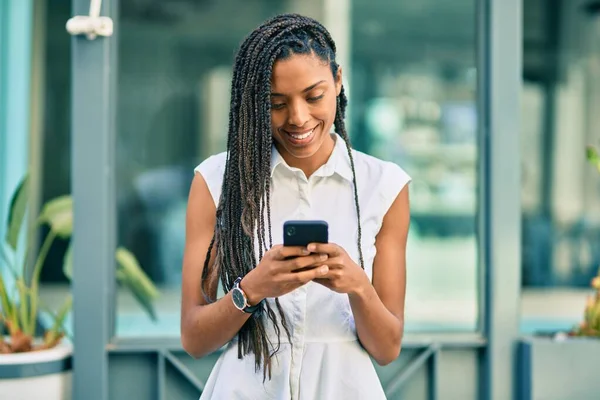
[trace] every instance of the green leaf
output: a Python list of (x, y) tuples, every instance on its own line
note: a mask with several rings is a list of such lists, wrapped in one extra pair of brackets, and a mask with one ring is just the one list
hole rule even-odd
[(11, 300), (9, 292), (3, 279), (2, 274), (0, 274), (0, 299), (2, 307), (2, 313), (0, 314), (5, 324), (10, 324), (9, 330), (11, 334), (21, 329), (19, 321), (17, 305)]
[(38, 221), (49, 225), (52, 231), (59, 237), (63, 239), (67, 239), (72, 235), (73, 229), (73, 201), (71, 196), (65, 195), (66, 196), (61, 196), (47, 202), (42, 209)]
[(18, 279), (18, 275), (12, 259), (11, 261), (5, 251), (5, 249), (3, 243), (0, 243), (0, 258), (4, 260), (5, 264), (8, 268), (8, 269), (12, 276), (15, 280)]
[(134, 254), (128, 250), (122, 247), (118, 247), (116, 251), (116, 259), (119, 267), (123, 270), (127, 277), (139, 283), (148, 296), (155, 299), (159, 294), (157, 289), (152, 282), (144, 272)]
[(120, 285), (126, 288), (132, 295), (138, 303), (146, 312), (153, 321), (157, 320), (156, 312), (155, 311), (154, 306), (149, 296), (143, 290), (137, 282), (133, 281), (121, 271), (118, 271), (117, 275), (117, 279)]
[(117, 280), (119, 284), (128, 289), (141, 306), (147, 311), (152, 320), (156, 321), (156, 315), (152, 301), (160, 294), (151, 280), (147, 276), (141, 268), (137, 260), (133, 254), (125, 248), (119, 247), (116, 252), (116, 257), (118, 265), (116, 273)]
[(591, 164), (597, 168), (600, 173), (600, 156), (596, 148), (590, 145), (589, 144), (586, 148), (586, 157), (588, 161)]
[(31, 280), (31, 302), (30, 306), (31, 312), (29, 326), (35, 327), (38, 310), (39, 291), (39, 282), (41, 271), (51, 246), (56, 236), (56, 232), (52, 229), (47, 235), (40, 249), (34, 268)]
[(62, 332), (67, 331), (64, 327), (64, 321), (68, 313), (71, 309), (72, 305), (72, 296), (69, 295), (59, 310), (57, 315), (56, 315), (48, 310), (48, 312), (54, 320), (53, 326), (47, 331), (45, 340), (47, 344), (57, 339)]
[[(127, 249), (119, 247), (115, 253), (117, 264), (116, 279), (120, 285), (128, 290), (140, 305), (148, 314), (152, 320), (156, 320), (156, 315), (153, 304), (153, 300), (159, 296), (159, 292), (153, 283), (144, 272), (135, 256)], [(73, 245), (69, 244), (63, 260), (63, 272), (68, 279), (72, 279), (73, 269)]]
[(65, 253), (63, 260), (63, 272), (66, 277), (70, 280), (72, 280), (73, 266), (73, 258), (72, 243), (70, 243)]
[(29, 292), (27, 288), (23, 279), (18, 279), (16, 283), (18, 289), (19, 297), (19, 313), (20, 325), (24, 333), (28, 335), (33, 335), (33, 330), (28, 324), (30, 318), (28, 313), (30, 310), (28, 306), (29, 304)]
[(3, 279), (2, 274), (0, 274), (0, 302), (2, 309), (0, 313), (3, 320), (10, 321), (14, 320), (13, 315), (14, 308), (10, 298)]
[(27, 174), (20, 182), (11, 199), (7, 224), (7, 228), (6, 241), (11, 248), (15, 251), (17, 250), (18, 239), (21, 228), (23, 224), (28, 202), (29, 188), (29, 179)]

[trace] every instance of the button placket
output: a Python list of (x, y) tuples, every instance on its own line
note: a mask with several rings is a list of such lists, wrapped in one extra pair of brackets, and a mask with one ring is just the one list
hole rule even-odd
[(303, 354), (305, 345), (305, 332), (306, 314), (307, 292), (307, 288), (306, 285), (296, 289), (294, 296), (294, 327), (292, 349), (292, 359), (290, 373), (290, 381), (291, 399), (297, 399), (299, 395), (299, 384), (302, 365)]
[[(305, 342), (306, 307), (307, 305), (307, 288), (306, 285), (295, 290), (293, 295), (294, 301), (294, 328), (292, 350), (292, 359), (290, 373), (290, 387), (292, 399), (297, 399), (299, 395), (299, 388)], [(297, 175), (298, 203), (297, 215), (302, 219), (307, 218), (310, 214), (309, 183), (301, 172)]]
[(298, 210), (301, 218), (305, 218), (309, 215), (310, 205), (309, 193), (310, 193), (308, 181), (302, 176), (298, 176), (297, 184), (299, 201), (298, 206)]
[(302, 202), (302, 207), (306, 209), (310, 209), (310, 187), (308, 182), (301, 182), (300, 189), (300, 195)]

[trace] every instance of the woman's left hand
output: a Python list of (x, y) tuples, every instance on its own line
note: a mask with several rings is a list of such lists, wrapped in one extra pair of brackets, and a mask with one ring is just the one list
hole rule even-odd
[(321, 264), (329, 266), (329, 271), (321, 278), (317, 278), (312, 280), (323, 285), (336, 292), (340, 293), (353, 294), (361, 292), (370, 282), (364, 271), (360, 266), (356, 264), (342, 247), (336, 244), (330, 243), (312, 243), (307, 246), (308, 251), (312, 253), (327, 254), (329, 258)]

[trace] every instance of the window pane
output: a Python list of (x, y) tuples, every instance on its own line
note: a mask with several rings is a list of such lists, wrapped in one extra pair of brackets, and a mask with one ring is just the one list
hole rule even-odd
[[(71, 16), (72, 11), (70, 2), (53, 2), (47, 0), (35, 5), (43, 21), (34, 31), (34, 56), (41, 65), (34, 63), (38, 75), (32, 82), (38, 82), (39, 86), (32, 94), (32, 114), (32, 121), (39, 120), (41, 131), (39, 136), (32, 136), (32, 149), (40, 148), (31, 152), (32, 178), (40, 177), (32, 180), (32, 190), (40, 192), (33, 196), (33, 209), (37, 210), (56, 199), (71, 194), (71, 71), (71, 36), (65, 33), (65, 23)], [(63, 272), (64, 258), (71, 240), (58, 237), (53, 241), (40, 274), (40, 295), (42, 304), (54, 313), (58, 312), (71, 292), (70, 281)], [(41, 246), (49, 231), (48, 226), (44, 225), (37, 232), (37, 246)], [(65, 327), (71, 336), (72, 332), (72, 318), (70, 313), (66, 319)], [(54, 321), (49, 314), (43, 312), (42, 321), (49, 325)]]
[(229, 103), (229, 90), (234, 52), (244, 36), (267, 17), (292, 10), (319, 17), (332, 31), (341, 53), (349, 94), (349, 127), (355, 148), (399, 164), (412, 176), (412, 223), (408, 259), (407, 330), (474, 330), (477, 322), (477, 276), (476, 205), (477, 159), (476, 134), (475, 1), (427, 2), (348, 0), (351, 20), (337, 21), (327, 2), (230, 0), (210, 3), (179, 2), (176, 8), (173, 4), (153, 5), (122, 1), (120, 13), (117, 147), (118, 177), (119, 242), (134, 252), (147, 274), (158, 286), (162, 295), (156, 300), (159, 319), (154, 324), (126, 291), (119, 292), (117, 331), (118, 336), (179, 335), (180, 284), (187, 196), (193, 168), (206, 157), (225, 149)]
[(586, 159), (586, 145), (594, 145), (598, 151), (599, 137), (598, 133), (600, 98), (600, 29), (597, 6), (584, 7), (576, 2), (562, 2), (556, 7), (547, 7), (538, 1), (524, 0), (523, 45), (522, 136), (522, 214), (523, 235), (522, 240), (523, 286), (521, 330), (527, 334), (571, 329), (582, 321), (587, 297), (591, 292), (591, 281), (598, 273), (600, 262), (600, 203), (597, 198), (600, 191), (600, 174)]
[(225, 150), (228, 121), (230, 83), (235, 51), (245, 36), (266, 18), (298, 8), (298, 1), (260, 1), (226, 0), (217, 2), (163, 2), (145, 3), (120, 1), (120, 15), (117, 134), (117, 180), (119, 231), (119, 242), (135, 254), (143, 269), (160, 290), (160, 295), (155, 301), (158, 312), (158, 322), (152, 322), (135, 298), (122, 288), (119, 292), (116, 328), (118, 336), (161, 335), (179, 335), (180, 282), (185, 230), (185, 214), (188, 192), (195, 166), (210, 155)]
[(351, 99), (353, 121), (352, 130), (355, 147), (378, 157), (396, 162), (414, 178), (411, 187), (411, 229), (408, 246), (407, 271), (406, 330), (411, 331), (475, 331), (477, 320), (477, 241), (476, 230), (478, 155), (477, 142), (475, 28), (475, 0), (447, 1), (387, 1), (355, 0), (352, 9)]

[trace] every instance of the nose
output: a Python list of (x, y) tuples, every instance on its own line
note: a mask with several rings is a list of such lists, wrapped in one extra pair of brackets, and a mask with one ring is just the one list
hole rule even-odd
[(296, 101), (288, 107), (289, 112), (288, 117), (288, 124), (293, 126), (302, 127), (308, 122), (310, 118), (308, 108), (305, 103), (300, 101)]

